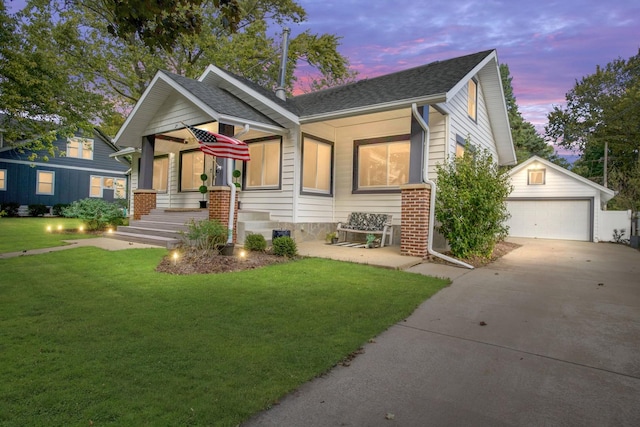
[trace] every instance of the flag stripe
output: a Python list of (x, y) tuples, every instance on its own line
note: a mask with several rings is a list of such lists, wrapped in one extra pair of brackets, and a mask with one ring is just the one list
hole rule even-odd
[(200, 150), (206, 154), (224, 158), (230, 158), (249, 162), (250, 158), (249, 150), (247, 144), (234, 138), (223, 135), (213, 133), (187, 125), (187, 128), (199, 142)]

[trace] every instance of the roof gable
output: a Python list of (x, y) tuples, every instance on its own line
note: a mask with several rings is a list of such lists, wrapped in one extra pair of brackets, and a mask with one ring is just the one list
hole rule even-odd
[(565, 175), (570, 178), (589, 186), (600, 192), (600, 197), (602, 202), (607, 202), (615, 196), (615, 192), (614, 191), (576, 174), (571, 171), (542, 158), (534, 155), (522, 163), (513, 168), (508, 172), (511, 177), (523, 171), (526, 171), (527, 167), (536, 162)]

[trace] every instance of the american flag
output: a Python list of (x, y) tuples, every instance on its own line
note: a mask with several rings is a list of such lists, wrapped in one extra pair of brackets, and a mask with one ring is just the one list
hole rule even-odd
[(249, 147), (246, 143), (231, 137), (219, 134), (215, 134), (211, 132), (193, 127), (185, 124), (186, 128), (190, 131), (199, 142), (200, 150), (206, 154), (212, 155), (218, 157), (236, 159), (234, 160), (250, 161)]

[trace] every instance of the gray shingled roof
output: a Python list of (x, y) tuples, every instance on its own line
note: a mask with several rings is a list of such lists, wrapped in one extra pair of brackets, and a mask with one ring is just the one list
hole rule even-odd
[(261, 123), (278, 126), (280, 125), (262, 113), (225, 90), (217, 87), (208, 86), (197, 80), (188, 78), (172, 73), (163, 70), (162, 72), (214, 110), (219, 113), (235, 117), (239, 117)]
[(296, 96), (286, 103), (291, 103), (300, 116), (309, 116), (337, 111), (354, 109), (441, 94), (448, 92), (475, 67), (494, 50), (490, 50), (443, 61), (438, 61), (422, 66), (345, 85), (307, 94)]

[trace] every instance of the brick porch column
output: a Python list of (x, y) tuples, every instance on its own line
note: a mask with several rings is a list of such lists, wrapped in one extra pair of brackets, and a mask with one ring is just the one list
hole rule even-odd
[[(209, 215), (209, 219), (215, 219), (221, 222), (226, 227), (228, 226), (229, 218), (229, 208), (231, 196), (231, 189), (227, 186), (209, 186), (209, 201), (208, 205)], [(237, 222), (239, 202), (239, 195), (240, 191), (237, 188), (236, 195), (233, 224), (233, 242), (236, 243), (237, 237)]]
[(414, 256), (425, 258), (428, 254), (427, 248), (428, 244), (429, 228), (430, 202), (431, 188), (429, 184), (421, 183), (419, 184), (409, 184), (401, 186), (401, 255)]
[(146, 215), (150, 213), (152, 209), (156, 209), (156, 190), (146, 189), (138, 189), (133, 191), (134, 203), (134, 211), (133, 220), (140, 220), (142, 215)]

